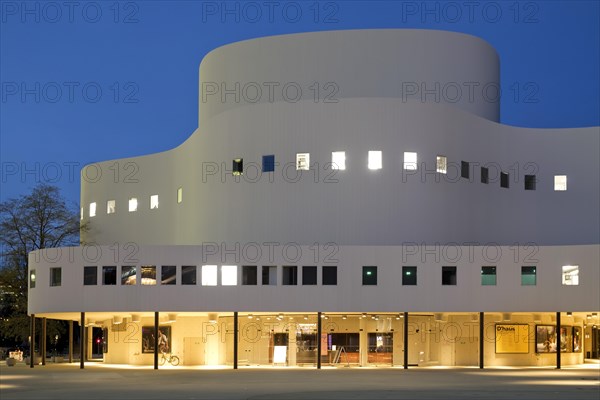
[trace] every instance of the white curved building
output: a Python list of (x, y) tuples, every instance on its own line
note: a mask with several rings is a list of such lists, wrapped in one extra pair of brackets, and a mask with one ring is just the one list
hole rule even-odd
[(226, 45), (209, 53), (200, 64), (199, 127), (183, 145), (163, 153), (86, 165), (81, 180), (82, 218), (91, 228), (81, 236), (86, 246), (38, 251), (30, 254), (29, 313), (38, 317), (82, 321), (91, 340), (98, 328), (104, 328), (104, 362), (143, 365), (156, 363), (159, 344), (154, 332), (156, 323), (169, 338), (169, 350), (187, 365), (382, 365), (472, 365), (476, 366), (577, 364), (599, 356), (600, 262), (600, 128), (532, 129), (499, 124), (500, 61), (494, 49), (482, 39), (459, 33), (419, 30), (361, 30), (308, 33), (269, 37)]

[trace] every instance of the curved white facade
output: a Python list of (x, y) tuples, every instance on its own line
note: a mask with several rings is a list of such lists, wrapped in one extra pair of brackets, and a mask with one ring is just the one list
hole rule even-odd
[[(173, 340), (195, 337), (194, 333), (176, 334), (177, 323), (186, 333), (194, 323), (203, 324), (215, 314), (229, 319), (234, 311), (259, 315), (330, 313), (332, 319), (365, 313), (390, 315), (386, 331), (399, 335), (401, 327), (391, 328), (398, 312), (418, 313), (415, 318), (435, 318), (435, 324), (453, 320), (465, 327), (477, 312), (489, 313), (490, 323), (503, 320), (533, 325), (552, 322), (550, 313), (574, 312), (565, 319), (571, 328), (587, 329), (588, 317), (599, 308), (600, 254), (600, 128), (528, 129), (499, 124), (499, 59), (493, 47), (477, 38), (457, 33), (415, 30), (372, 30), (322, 32), (270, 37), (231, 44), (210, 52), (200, 65), (199, 127), (184, 144), (168, 152), (89, 165), (82, 172), (82, 219), (91, 225), (81, 240), (94, 246), (31, 253), (30, 266), (38, 283), (29, 291), (29, 312), (52, 318), (77, 319), (81, 311), (106, 328), (114, 318), (150, 317), (154, 311), (180, 316), (173, 326)], [(548, 355), (535, 357), (536, 351), (511, 358), (492, 351), (494, 343), (486, 344), (486, 358), (491, 365), (548, 365)], [(423, 364), (431, 362), (454, 365), (473, 363), (448, 356), (442, 345)], [(199, 363), (231, 363), (230, 353), (224, 347)], [(183, 266), (197, 266), (197, 283), (183, 285)], [(98, 283), (84, 285), (84, 266), (97, 266)], [(103, 285), (104, 266), (117, 269), (116, 285)], [(356, 333), (362, 344), (358, 364), (368, 364), (366, 333)], [(108, 351), (107, 361), (146, 364), (148, 358), (116, 358)], [(369, 151), (381, 154), (381, 169), (369, 169)], [(51, 268), (62, 268), (59, 286), (47, 286), (51, 276)], [(324, 267), (337, 267), (335, 284), (324, 281)], [(203, 265), (216, 268), (215, 285), (204, 279)], [(416, 267), (417, 284), (404, 281), (405, 267)], [(144, 267), (154, 267), (154, 284), (144, 286)], [(345, 169), (332, 162), (332, 152), (345, 152)], [(125, 267), (133, 267), (133, 286), (120, 279)], [(494, 267), (494, 285), (482, 278), (484, 267)], [(584, 353), (565, 354), (569, 363), (582, 362)], [(298, 155), (309, 158), (308, 171), (297, 167)], [(246, 266), (256, 266), (255, 280), (247, 281)], [(261, 275), (267, 265), (275, 268), (271, 277)], [(402, 349), (396, 339), (393, 352), (397, 360)], [(221, 272), (229, 264), (234, 277)], [(358, 322), (343, 329), (359, 331)], [(359, 332), (371, 329), (363, 321)], [(416, 164), (408, 155), (416, 152)]]

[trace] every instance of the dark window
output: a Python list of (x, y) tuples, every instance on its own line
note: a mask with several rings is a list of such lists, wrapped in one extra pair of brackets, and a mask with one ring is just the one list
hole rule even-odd
[(62, 268), (58, 267), (54, 268), (50, 268), (50, 286), (61, 286), (62, 270)]
[(315, 266), (303, 266), (302, 269), (302, 284), (305, 285), (317, 285), (317, 267)]
[(457, 283), (457, 270), (455, 266), (443, 266), (442, 269), (442, 285), (456, 285)]
[(500, 184), (502, 188), (509, 188), (509, 174), (502, 172), (500, 174)]
[(121, 285), (135, 285), (136, 283), (136, 267), (134, 266), (122, 266), (121, 269)]
[(525, 190), (536, 190), (536, 176), (534, 175), (525, 175), (525, 183), (524, 181), (525, 186)]
[(415, 266), (403, 266), (402, 269), (402, 285), (417, 285), (417, 267)]
[(116, 266), (104, 266), (102, 272), (102, 284), (105, 285), (116, 285), (117, 279), (117, 273)]
[(487, 167), (481, 167), (481, 183), (488, 184), (489, 182), (489, 171)]
[(30, 271), (30, 276), (29, 274), (30, 280), (30, 288), (35, 288), (36, 280), (36, 270), (34, 269)]
[(298, 270), (297, 266), (283, 266), (282, 283), (284, 285), (297, 285), (297, 270)]
[(362, 282), (363, 285), (377, 285), (377, 267), (375, 266), (363, 266), (363, 270), (362, 277), (363, 277)]
[(461, 177), (467, 179), (471, 178), (470, 177), (470, 167), (468, 162), (462, 161), (461, 162)]
[(161, 271), (161, 284), (164, 285), (175, 285), (176, 283), (176, 266), (162, 266)]
[(181, 271), (181, 275), (182, 285), (195, 285), (197, 284), (196, 277), (196, 272), (197, 270), (196, 266), (182, 266)]
[(262, 271), (262, 284), (265, 285), (277, 285), (277, 267), (275, 266), (263, 266)]
[(97, 273), (97, 267), (95, 266), (85, 266), (84, 269), (84, 285), (97, 285), (98, 278)]
[(242, 266), (242, 285), (257, 285), (257, 266)]
[(527, 285), (536, 285), (536, 267), (534, 266), (523, 266), (521, 270), (521, 275), (522, 285), (526, 286)]
[(490, 285), (495, 286), (496, 284), (496, 267), (492, 266), (483, 266), (481, 269), (481, 285)]
[(241, 159), (234, 159), (233, 162), (233, 175), (242, 175), (243, 173), (243, 159), (239, 158)]
[(337, 285), (337, 266), (325, 266), (323, 267), (322, 268), (322, 285)]
[(275, 160), (274, 155), (266, 155), (262, 157), (262, 172), (273, 172), (275, 168)]

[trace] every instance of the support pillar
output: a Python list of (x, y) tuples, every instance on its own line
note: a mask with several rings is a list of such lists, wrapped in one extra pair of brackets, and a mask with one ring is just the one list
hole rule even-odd
[(47, 321), (46, 317), (43, 317), (42, 320), (41, 342), (40, 350), (41, 352), (41, 363), (44, 367), (46, 365), (47, 339)]
[(31, 313), (30, 330), (30, 368), (34, 368), (35, 350), (35, 324), (36, 320), (35, 318), (35, 314)]
[(85, 357), (85, 312), (81, 312), (80, 321), (80, 369), (84, 369)]
[(409, 345), (408, 326), (408, 312), (404, 312), (404, 330), (403, 328), (404, 334), (404, 357), (403, 368), (406, 369), (408, 368), (408, 349)]
[(557, 312), (556, 315), (556, 330), (555, 328), (556, 336), (556, 367), (557, 369), (561, 369), (561, 345), (560, 341), (561, 337), (561, 312)]
[(322, 313), (318, 311), (317, 318), (317, 369), (321, 369), (321, 356), (322, 346), (321, 342), (322, 328), (322, 323), (321, 319)]
[(68, 326), (69, 333), (68, 331), (69, 336), (69, 340), (68, 357), (69, 363), (73, 363), (73, 321), (69, 319), (69, 328)]
[(359, 322), (359, 366), (363, 367), (367, 366), (368, 362), (368, 335), (367, 333), (368, 329), (367, 325), (368, 323), (367, 319), (361, 316)]
[(238, 369), (238, 316), (238, 312), (234, 312), (233, 329), (234, 330), (233, 335), (233, 369)]
[(484, 340), (485, 342), (484, 333), (484, 312), (480, 312), (479, 315), (479, 368), (482, 369), (484, 368)]
[(159, 324), (159, 312), (155, 312), (154, 319), (154, 358), (154, 369), (157, 370), (158, 368), (158, 350), (159, 352), (158, 346)]

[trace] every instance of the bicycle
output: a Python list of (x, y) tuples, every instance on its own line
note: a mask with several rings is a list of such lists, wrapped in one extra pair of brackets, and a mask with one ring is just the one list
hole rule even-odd
[(180, 361), (179, 358), (180, 357), (170, 354), (167, 356), (165, 352), (161, 352), (162, 356), (160, 360), (159, 361), (161, 366), (168, 362), (173, 366), (178, 366)]

